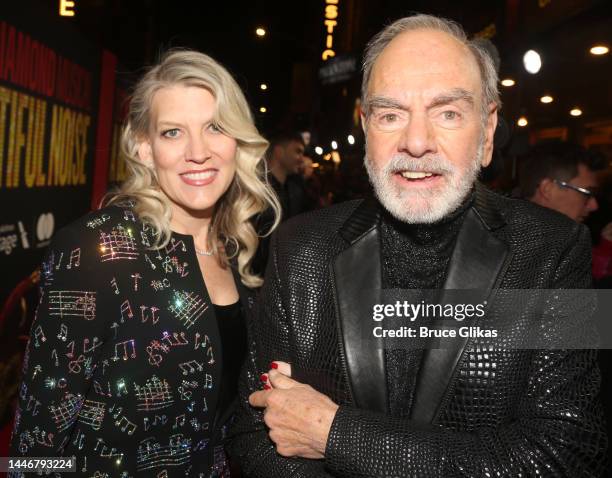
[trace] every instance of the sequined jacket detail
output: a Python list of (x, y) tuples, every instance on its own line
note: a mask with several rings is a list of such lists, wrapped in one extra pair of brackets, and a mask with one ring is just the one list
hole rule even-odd
[[(492, 350), (477, 337), (454, 342), (446, 351), (428, 351), (422, 361), (409, 419), (390, 416), (387, 407), (383, 352), (366, 341), (361, 341), (351, 315), (364, 302), (369, 290), (381, 285), (378, 214), (359, 200), (294, 218), (281, 226), (274, 238), (257, 320), (250, 346), (248, 365), (241, 379), (241, 406), (230, 450), (250, 477), (364, 477), (601, 476), (607, 443), (599, 397), (599, 374), (593, 350)], [(558, 214), (524, 201), (506, 199), (479, 186), (474, 202), (460, 230), (446, 278), (445, 288), (520, 289), (590, 288), (590, 243), (587, 229)], [(331, 428), (324, 460), (286, 458), (277, 454), (268, 436), (261, 412), (248, 406), (248, 394), (260, 388), (258, 375), (267, 370), (271, 359), (291, 362), (294, 377), (332, 398), (340, 407)], [(522, 334), (521, 323), (514, 324), (514, 332)]]

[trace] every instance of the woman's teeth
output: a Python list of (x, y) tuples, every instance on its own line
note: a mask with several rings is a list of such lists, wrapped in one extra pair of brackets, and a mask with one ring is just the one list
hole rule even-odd
[(183, 176), (189, 179), (196, 180), (200, 180), (207, 179), (213, 176), (213, 175), (217, 172), (213, 170), (209, 170), (207, 171), (192, 173), (187, 173), (183, 174)]

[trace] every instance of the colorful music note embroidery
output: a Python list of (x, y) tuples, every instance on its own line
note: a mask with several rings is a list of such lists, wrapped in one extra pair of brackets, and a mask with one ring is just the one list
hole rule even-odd
[(187, 329), (194, 325), (198, 318), (201, 317), (208, 308), (208, 306), (201, 297), (192, 292), (178, 291), (174, 291), (173, 298), (169, 303), (169, 310), (183, 325)]
[(60, 318), (69, 317), (75, 317), (82, 318), (86, 320), (92, 320), (95, 318), (96, 304), (96, 291), (65, 291), (51, 290), (49, 293), (49, 315), (54, 316), (59, 316)]
[(166, 408), (171, 406), (174, 402), (170, 388), (167, 381), (158, 379), (156, 376), (152, 376), (152, 378), (146, 381), (145, 386), (139, 386), (138, 384), (134, 384), (137, 401), (137, 410), (142, 411), (152, 411)]
[(136, 242), (130, 229), (127, 229), (120, 225), (112, 229), (111, 233), (100, 232), (100, 243), (101, 261), (104, 262), (114, 260), (135, 260), (139, 255)]

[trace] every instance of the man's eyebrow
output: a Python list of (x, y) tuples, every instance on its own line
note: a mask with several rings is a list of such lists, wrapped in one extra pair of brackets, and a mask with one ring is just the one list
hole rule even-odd
[(382, 96), (375, 96), (368, 100), (366, 106), (366, 110), (370, 111), (375, 108), (389, 108), (402, 110), (407, 112), (408, 108), (397, 101), (391, 98), (386, 97)]
[(460, 88), (455, 88), (446, 93), (443, 93), (433, 98), (431, 102), (429, 103), (428, 108), (434, 108), (440, 106), (447, 105), (459, 101), (463, 101), (467, 102), (472, 107), (475, 103), (474, 95), (470, 92), (464, 89)]
[[(462, 88), (456, 88), (438, 95), (432, 99), (427, 108), (433, 108), (453, 103), (459, 101), (465, 101), (472, 107), (475, 103), (474, 94)], [(366, 103), (366, 112), (370, 112), (375, 108), (387, 108), (396, 109), (408, 112), (409, 108), (397, 101), (391, 98), (383, 96), (374, 96)]]

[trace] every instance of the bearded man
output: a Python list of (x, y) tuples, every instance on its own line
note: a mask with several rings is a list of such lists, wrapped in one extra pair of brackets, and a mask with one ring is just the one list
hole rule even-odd
[[(599, 377), (594, 350), (497, 349), (472, 336), (451, 338), (435, 349), (385, 347), (381, 339), (363, 339), (363, 314), (385, 289), (477, 289), (481, 303), (500, 302), (494, 291), (518, 289), (578, 289), (590, 287), (590, 242), (586, 227), (530, 203), (501, 197), (477, 183), (478, 171), (490, 162), (499, 105), (496, 71), (489, 56), (468, 40), (462, 29), (452, 22), (425, 14), (397, 20), (377, 35), (368, 46), (364, 60), (362, 125), (367, 139), (365, 164), (378, 201), (351, 201), (285, 222), (273, 239), (258, 316), (253, 323), (250, 353), (241, 384), (242, 401), (230, 449), (247, 477), (537, 476), (600, 476), (606, 441), (598, 395)], [(524, 320), (510, 325), (510, 339), (525, 334)]]

